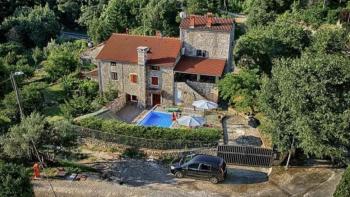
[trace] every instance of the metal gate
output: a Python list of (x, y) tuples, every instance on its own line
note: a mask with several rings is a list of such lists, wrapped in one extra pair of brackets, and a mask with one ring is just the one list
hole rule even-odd
[(218, 147), (217, 156), (222, 158), (229, 164), (241, 165), (254, 166), (271, 167), (273, 160), (273, 150), (265, 148), (256, 147), (248, 146), (244, 146), (224, 145), (219, 145)]

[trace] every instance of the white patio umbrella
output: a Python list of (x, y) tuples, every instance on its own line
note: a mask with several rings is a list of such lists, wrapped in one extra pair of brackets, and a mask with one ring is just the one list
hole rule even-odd
[(202, 126), (204, 123), (205, 122), (204, 118), (200, 117), (188, 116), (184, 116), (182, 117), (177, 120), (178, 124), (185, 126), (191, 127)]
[(197, 100), (199, 101), (194, 101), (192, 105), (197, 108), (202, 109), (208, 110), (210, 109), (214, 109), (218, 108), (218, 104), (214, 102), (206, 100)]

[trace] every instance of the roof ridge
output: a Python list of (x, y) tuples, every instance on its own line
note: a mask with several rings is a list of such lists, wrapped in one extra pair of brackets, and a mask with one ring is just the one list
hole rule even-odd
[(159, 36), (143, 35), (130, 34), (122, 33), (114, 33), (111, 35), (118, 35), (134, 37), (142, 37), (157, 38), (164, 38), (169, 39), (180, 40), (180, 39), (179, 37), (175, 37)]

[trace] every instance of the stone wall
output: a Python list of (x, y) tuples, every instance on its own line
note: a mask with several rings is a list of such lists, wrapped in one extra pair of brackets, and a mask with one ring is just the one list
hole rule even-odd
[(123, 93), (119, 93), (117, 98), (111, 102), (108, 106), (108, 107), (111, 111), (115, 113), (122, 109), (126, 104), (126, 95)]
[(185, 55), (190, 56), (196, 56), (197, 50), (203, 50), (207, 51), (208, 58), (221, 59), (227, 59), (227, 65), (225, 69), (226, 72), (233, 70), (232, 63), (233, 50), (234, 42), (234, 27), (231, 32), (209, 31), (200, 30), (192, 29), (180, 29), (180, 36), (182, 41), (185, 48)]
[(196, 56), (196, 50), (204, 50), (208, 52), (208, 58), (224, 59), (228, 59), (229, 55), (230, 37), (230, 33), (224, 32), (202, 31), (190, 29), (181, 29), (181, 39), (184, 43), (185, 51), (185, 55), (192, 56)]
[[(156, 159), (160, 159), (172, 157), (175, 158), (183, 155), (192, 154), (203, 154), (216, 156), (217, 154), (217, 148), (215, 147), (213, 148), (209, 147), (207, 148), (202, 148), (184, 149), (162, 150), (152, 149), (140, 148), (139, 151), (143, 152), (147, 157)], [(133, 148), (130, 146), (102, 141), (103, 140), (99, 140), (92, 138), (79, 138), (79, 142), (80, 144), (84, 144), (88, 147), (99, 147), (99, 149), (110, 150), (117, 150), (121, 152), (122, 152), (129, 148)]]
[[(147, 105), (152, 105), (152, 91), (157, 92), (158, 89), (161, 96), (161, 104), (169, 106), (173, 105), (174, 101), (174, 75), (173, 68), (160, 68), (160, 70), (151, 70), (149, 65), (148, 67), (147, 65), (147, 89), (149, 90), (147, 96)], [(151, 77), (154, 76), (158, 77), (158, 86), (155, 86), (151, 84)]]
[[(176, 82), (175, 85), (176, 90), (174, 91), (179, 91), (180, 89), (182, 97), (180, 103), (185, 106), (192, 106), (192, 103), (197, 100), (207, 99), (204, 97), (196, 91), (185, 82)], [(178, 102), (177, 104), (179, 104)]]
[[(145, 66), (133, 64), (121, 63), (117, 62), (115, 66), (111, 66), (111, 63), (106, 61), (99, 61), (99, 78), (100, 90), (104, 91), (108, 90), (108, 86), (112, 86), (112, 88), (116, 88), (119, 92), (137, 96), (140, 104), (145, 107), (146, 105), (146, 75)], [(130, 80), (130, 74), (134, 73), (138, 75), (137, 83), (132, 83)], [(111, 77), (111, 72), (118, 72), (118, 80), (113, 80)]]
[(208, 83), (192, 81), (187, 81), (186, 83), (200, 94), (207, 99), (214, 102), (218, 102), (219, 96), (219, 91), (217, 85), (213, 83)]

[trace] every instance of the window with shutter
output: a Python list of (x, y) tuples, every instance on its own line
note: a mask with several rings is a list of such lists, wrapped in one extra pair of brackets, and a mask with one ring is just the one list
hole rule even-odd
[(158, 77), (151, 77), (151, 84), (154, 86), (158, 86), (159, 84), (159, 82)]
[(138, 77), (137, 79), (137, 74), (130, 74), (130, 82), (135, 83), (137, 83)]

